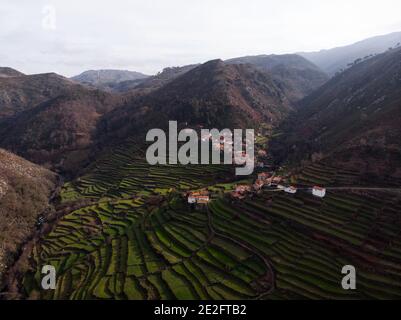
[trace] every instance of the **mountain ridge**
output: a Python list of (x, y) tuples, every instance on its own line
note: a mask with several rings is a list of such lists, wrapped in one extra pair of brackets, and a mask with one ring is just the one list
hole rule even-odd
[[(188, 126), (208, 126), (222, 128), (243, 128), (249, 125), (254, 126), (264, 120), (274, 123), (278, 122), (290, 108), (290, 103), (286, 97), (271, 78), (267, 74), (247, 65), (229, 65), (218, 59), (207, 62), (181, 75), (160, 88), (146, 95), (137, 97), (123, 107), (113, 110), (110, 114), (106, 115), (98, 131), (118, 136), (125, 135), (129, 132), (159, 127), (163, 128), (167, 125), (169, 120), (175, 120)], [(157, 114), (157, 119), (153, 116)]]
[(0, 77), (0, 121), (3, 119), (13, 117), (24, 111), (34, 108), (37, 105), (49, 99), (51, 99), (61, 94), (80, 88), (80, 85), (76, 84), (64, 77), (55, 73), (43, 73), (45, 74), (27, 75), (22, 75), (10, 77)]
[(401, 130), (399, 126), (401, 119), (401, 48), (386, 52), (354, 66), (333, 78), (319, 89), (300, 102), (297, 109), (282, 127), (284, 134), (275, 144), (273, 148), (281, 151), (277, 152), (283, 159), (283, 154), (288, 154), (290, 159), (320, 158), (327, 163), (336, 162), (347, 168), (358, 171), (365, 170), (367, 174), (401, 176), (401, 169), (399, 165), (401, 158)]
[(308, 60), (296, 54), (286, 54), (282, 55), (268, 55), (248, 56), (226, 60), (225, 62), (229, 64), (250, 64), (252, 65), (261, 71), (266, 72), (272, 77), (286, 94), (287, 97), (294, 103), (298, 101), (306, 96), (322, 85), (328, 80), (328, 76), (314, 64)]
[(86, 161), (93, 138), (94, 131), (98, 121), (102, 115), (108, 112), (119, 104), (122, 98), (99, 90), (90, 90), (78, 85), (72, 90), (68, 90), (29, 109), (19, 113), (11, 119), (6, 119), (0, 127), (0, 145), (5, 148), (34, 162), (56, 170), (60, 170), (66, 174), (77, 171)]
[(127, 81), (133, 81), (144, 80), (150, 76), (134, 71), (123, 70), (113, 69), (100, 69), (98, 70), (89, 70), (85, 71), (78, 75), (71, 77), (70, 79), (84, 85), (86, 85), (100, 89), (112, 91), (113, 86), (117, 86), (119, 83)]
[(19, 71), (9, 67), (0, 67), (0, 78), (3, 77), (14, 77), (23, 76), (24, 74), (20, 72)]
[(299, 52), (298, 54), (314, 63), (331, 76), (332, 76), (337, 72), (348, 67), (348, 64), (352, 64), (358, 59), (362, 59), (369, 56), (382, 53), (392, 47), (399, 45), (401, 42), (401, 32), (394, 32), (392, 33), (378, 36), (365, 39), (352, 44), (329, 49), (312, 52)]

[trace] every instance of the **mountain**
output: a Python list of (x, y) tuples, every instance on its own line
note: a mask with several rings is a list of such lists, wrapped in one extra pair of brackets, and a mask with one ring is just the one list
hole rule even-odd
[(20, 245), (34, 230), (38, 216), (48, 208), (49, 204), (49, 198), (56, 184), (56, 176), (49, 171), (31, 163), (4, 150), (0, 149), (0, 244), (0, 285), (2, 274), (7, 266), (16, 254)]
[(71, 78), (73, 80), (79, 83), (95, 87), (101, 89), (105, 89), (112, 90), (111, 88), (117, 85), (122, 82), (129, 81), (136, 81), (145, 79), (150, 77), (146, 75), (138, 72), (123, 70), (117, 70), (108, 69), (104, 70), (92, 70), (86, 71), (78, 75)]
[(262, 71), (267, 72), (276, 82), (280, 88), (293, 103), (303, 98), (326, 82), (329, 78), (318, 67), (301, 56), (293, 54), (287, 54), (285, 55), (268, 55), (250, 56), (231, 59), (225, 62), (229, 64), (250, 64)]
[(360, 63), (337, 75), (318, 90), (300, 102), (298, 109), (289, 118), (281, 128), (284, 134), (271, 146), (282, 159), (300, 160), (305, 159), (319, 160), (349, 169), (361, 172), (378, 177), (384, 176), (401, 177), (401, 49), (395, 49)]
[(24, 74), (14, 69), (7, 67), (0, 67), (0, 78), (7, 77), (14, 77), (23, 76)]
[(370, 56), (384, 52), (390, 48), (394, 48), (401, 43), (401, 32), (396, 32), (390, 34), (369, 38), (354, 44), (327, 50), (322, 50), (318, 52), (302, 52), (298, 54), (302, 56), (315, 64), (331, 76), (342, 69), (346, 69), (348, 65), (359, 59), (363, 59)]
[(200, 65), (196, 64), (194, 65), (190, 65), (179, 67), (168, 67), (164, 69), (156, 75), (143, 79), (131, 80), (123, 81), (109, 86), (115, 92), (129, 92), (146, 93), (159, 88), (181, 75), (182, 75)]
[(5, 148), (26, 158), (36, 163), (62, 171), (73, 172), (83, 165), (87, 159), (95, 128), (100, 117), (120, 103), (120, 98), (98, 90), (89, 90), (82, 86), (78, 86), (73, 89), (58, 96), (47, 100), (15, 116), (12, 120), (5, 123), (0, 127), (0, 145)]
[[(53, 73), (33, 75), (23, 75), (18, 73), (17, 76), (0, 77), (0, 122), (6, 118), (13, 117), (24, 111), (28, 110), (45, 101), (53, 98), (68, 91), (72, 91), (80, 86), (74, 83), (68, 79)], [(7, 68), (7, 75), (15, 75), (15, 72)]]
[(99, 128), (99, 132), (120, 137), (124, 137), (133, 132), (145, 134), (147, 129), (165, 127), (169, 120), (176, 120), (191, 127), (202, 125), (208, 128), (241, 128), (258, 127), (263, 120), (272, 124), (278, 123), (290, 111), (290, 102), (282, 91), (269, 75), (258, 70), (249, 65), (226, 64), (220, 60), (213, 60), (197, 67), (172, 80), (160, 88), (142, 96), (136, 97), (126, 105), (113, 111), (104, 118)]
[(189, 66), (178, 68), (167, 68), (157, 76), (147, 79), (134, 90), (125, 95), (116, 95), (82, 86), (54, 74), (1, 79), (5, 84), (3, 94), (6, 98), (13, 94), (19, 99), (10, 99), (9, 107), (5, 108), (8, 113), (0, 127), (0, 146), (29, 160), (67, 175), (76, 174), (78, 170), (90, 162), (94, 146), (104, 145), (111, 141), (118, 143), (133, 134), (145, 134), (147, 129), (166, 126), (169, 120), (176, 120), (194, 127), (202, 125), (212, 128), (255, 128), (260, 126), (261, 122), (276, 125), (291, 111), (291, 95), (281, 88), (286, 86), (277, 77), (273, 79), (270, 74), (260, 70), (251, 65), (237, 64), (227, 64), (220, 60), (215, 60), (198, 66)]

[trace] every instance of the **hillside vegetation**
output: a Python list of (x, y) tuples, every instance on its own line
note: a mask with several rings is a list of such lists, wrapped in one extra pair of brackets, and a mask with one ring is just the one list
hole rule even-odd
[(379, 178), (387, 175), (397, 177), (401, 176), (401, 112), (401, 49), (390, 51), (361, 63), (338, 75), (312, 94), (299, 103), (299, 106), (284, 123), (279, 130), (283, 133), (272, 146), (278, 160), (289, 160), (294, 162), (305, 159), (323, 161), (328, 164), (342, 165), (346, 168), (373, 175)]
[(25, 239), (31, 235), (34, 230), (38, 216), (48, 208), (50, 195), (56, 184), (56, 176), (51, 172), (14, 155), (0, 148), (0, 251), (0, 285), (2, 275), (17, 253), (20, 246)]

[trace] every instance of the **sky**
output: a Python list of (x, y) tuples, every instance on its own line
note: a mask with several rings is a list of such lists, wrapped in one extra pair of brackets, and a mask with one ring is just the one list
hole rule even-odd
[(315, 51), (349, 44), (371, 37), (401, 30), (401, 0), (338, 0), (334, 1), (306, 0), (121, 0), (0, 0), (0, 66), (8, 66), (28, 74), (48, 72), (54, 72), (67, 76), (72, 76), (90, 69), (124, 69), (154, 74), (165, 67), (199, 63), (218, 58), (225, 59), (247, 55), (292, 53), (302, 51)]

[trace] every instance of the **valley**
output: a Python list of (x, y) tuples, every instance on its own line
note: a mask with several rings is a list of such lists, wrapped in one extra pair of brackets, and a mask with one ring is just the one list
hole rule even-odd
[[(272, 55), (252, 56), (165, 69), (154, 76), (115, 70), (90, 71), (69, 79), (54, 74), (26, 75), (9, 68), (0, 68), (0, 147), (9, 150), (0, 153), (0, 201), (2, 248), (7, 244), (7, 261), (2, 265), (1, 298), (9, 299), (78, 300), (193, 300), (382, 299), (401, 299), (401, 147), (400, 114), (401, 49), (392, 49), (360, 62), (330, 78), (313, 63), (298, 55)], [(177, 121), (179, 129), (192, 128), (199, 131), (203, 128), (254, 129), (257, 159), (254, 172), (248, 176), (236, 176), (234, 165), (150, 165), (146, 158), (146, 132), (154, 128), (167, 129), (170, 121)], [(41, 290), (42, 270), (43, 265), (55, 266), (57, 276), (57, 290)], [(357, 290), (345, 290), (341, 287), (342, 269), (346, 265), (356, 266), (357, 274)], [(24, 232), (18, 235), (7, 223), (15, 218)], [(270, 183), (260, 181), (268, 176)]]

